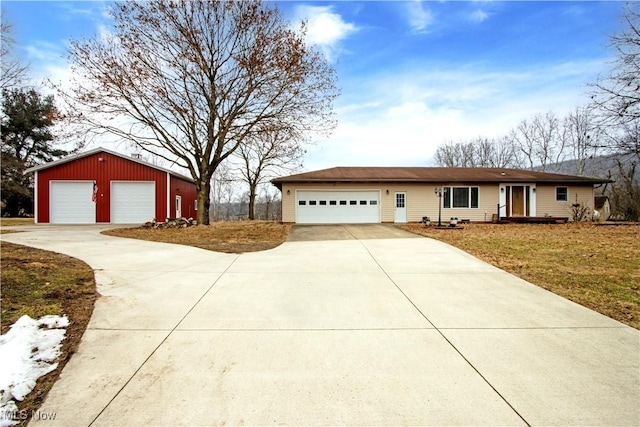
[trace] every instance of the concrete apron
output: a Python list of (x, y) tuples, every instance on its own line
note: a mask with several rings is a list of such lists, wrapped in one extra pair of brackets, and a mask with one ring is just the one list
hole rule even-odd
[(442, 243), (427, 239), (404, 239), (289, 242), (271, 251), (238, 255), (221, 254), (180, 246), (113, 238), (90, 231), (58, 233), (43, 231), (2, 235), (2, 239), (66, 253), (84, 260), (94, 267), (101, 296), (77, 354), (73, 356), (41, 408), (41, 413), (56, 413), (55, 421), (34, 420), (33, 425), (271, 425), (639, 425), (640, 332), (532, 285)]

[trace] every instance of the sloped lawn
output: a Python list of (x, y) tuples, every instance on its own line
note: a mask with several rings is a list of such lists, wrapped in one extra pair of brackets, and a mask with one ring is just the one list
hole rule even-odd
[(640, 330), (640, 225), (621, 225), (613, 226), (582, 223), (556, 225), (528, 224), (477, 224), (465, 225), (463, 230), (439, 230), (419, 224), (401, 225), (403, 229), (448, 243), (532, 283), (635, 328)]

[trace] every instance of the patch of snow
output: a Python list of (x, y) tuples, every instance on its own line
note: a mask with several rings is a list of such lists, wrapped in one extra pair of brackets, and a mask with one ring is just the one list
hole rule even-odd
[(14, 400), (22, 401), (33, 389), (38, 378), (56, 369), (59, 363), (53, 363), (60, 354), (61, 343), (65, 336), (66, 328), (69, 324), (68, 316), (44, 316), (37, 320), (25, 315), (16, 321), (5, 335), (0, 335), (0, 357), (2, 364), (0, 371), (0, 426), (11, 426), (19, 423), (18, 410)]

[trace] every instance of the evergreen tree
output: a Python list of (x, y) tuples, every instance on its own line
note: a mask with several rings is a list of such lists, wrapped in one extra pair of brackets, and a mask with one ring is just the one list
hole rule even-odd
[(1, 184), (2, 216), (14, 216), (33, 212), (33, 188), (32, 177), (24, 175), (25, 169), (38, 164), (54, 160), (70, 152), (56, 147), (54, 134), (52, 128), (56, 121), (61, 117), (55, 105), (53, 96), (43, 96), (34, 89), (12, 89), (2, 91), (2, 114), (0, 122), (1, 146)]

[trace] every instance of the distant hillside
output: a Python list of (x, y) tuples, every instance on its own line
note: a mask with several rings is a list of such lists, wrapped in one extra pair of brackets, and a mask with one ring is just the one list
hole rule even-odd
[[(630, 154), (621, 156), (613, 155), (601, 156), (597, 156), (587, 159), (586, 158), (583, 176), (602, 178), (611, 178), (615, 180), (619, 172), (618, 164), (616, 159), (620, 159), (626, 170), (632, 163), (637, 160), (636, 155)], [(548, 165), (545, 170), (549, 172), (573, 175), (578, 175), (578, 160), (568, 160), (556, 164)], [(636, 173), (636, 184), (640, 186), (640, 173)], [(541, 167), (538, 167), (534, 170), (541, 170)]]

